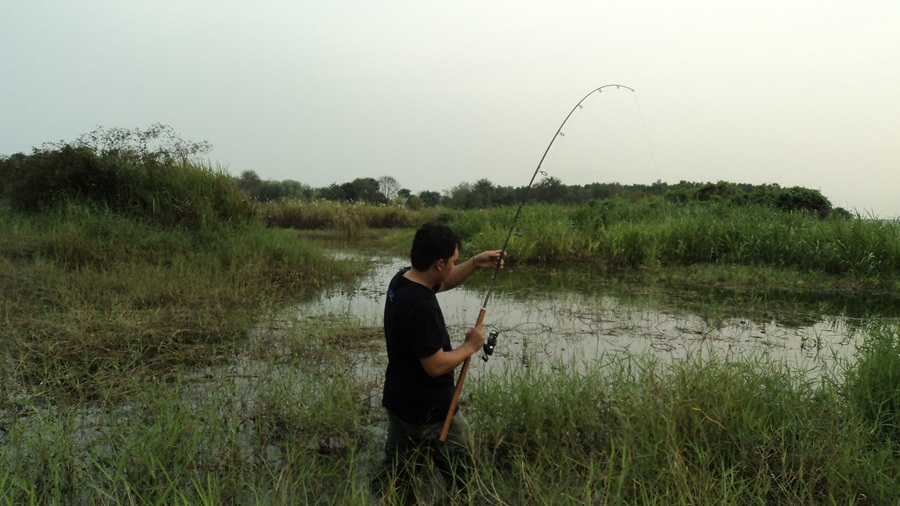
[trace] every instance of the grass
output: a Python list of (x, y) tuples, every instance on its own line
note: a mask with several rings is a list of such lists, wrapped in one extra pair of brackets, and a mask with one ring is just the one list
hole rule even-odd
[[(366, 480), (380, 456), (385, 421), (379, 405), (383, 360), (380, 331), (338, 318), (298, 314), (293, 303), (332, 283), (352, 280), (365, 266), (356, 261), (334, 259), (307, 237), (362, 241), (369, 248), (405, 254), (413, 228), (423, 221), (443, 220), (463, 232), (465, 252), (497, 247), (504, 240), (513, 209), (461, 212), (315, 204), (321, 208), (268, 207), (276, 229), (252, 218), (253, 207), (240, 200), (219, 173), (188, 166), (126, 166), (79, 151), (65, 150), (8, 162), (15, 199), (0, 203), (0, 504), (371, 504)], [(887, 504), (900, 495), (897, 384), (900, 330), (895, 322), (883, 322), (843, 369), (815, 380), (760, 357), (731, 361), (706, 353), (668, 364), (625, 353), (544, 368), (512, 370), (469, 385), (462, 406), (476, 431), (478, 472), (470, 502), (515, 504)], [(895, 224), (871, 224), (862, 220), (821, 220), (802, 214), (775, 215), (759, 209), (617, 201), (580, 207), (526, 206), (510, 249), (509, 261), (539, 265), (577, 263), (598, 277), (617, 276), (624, 287), (638, 276), (690, 288), (752, 285), (763, 291), (796, 285), (890, 293), (897, 287), (897, 233)], [(102, 175), (97, 186), (84, 185), (84, 174)], [(33, 163), (45, 172), (20, 171), (19, 163)], [(36, 192), (50, 181), (58, 191)]]
[(0, 212), (0, 233), (6, 240), (0, 246), (0, 316), (4, 323), (2, 341), (9, 365), (3, 369), (12, 376), (11, 381), (33, 389), (31, 395), (49, 401), (74, 403), (111, 397), (118, 398), (131, 393), (114, 380), (128, 374), (167, 375), (174, 366), (200, 365), (223, 360), (248, 332), (261, 309), (284, 300), (314, 293), (320, 287), (337, 279), (348, 279), (363, 267), (355, 262), (329, 259), (321, 249), (285, 230), (268, 230), (260, 226), (197, 230), (164, 227), (71, 203), (56, 215), (22, 215)]
[[(681, 284), (729, 284), (742, 287), (749, 284), (788, 291), (827, 291), (892, 294), (900, 287), (900, 230), (896, 222), (834, 217), (824, 218), (804, 212), (782, 212), (763, 205), (735, 205), (718, 201), (677, 203), (660, 199), (630, 200), (623, 198), (577, 206), (526, 204), (517, 223), (505, 257), (508, 263), (547, 265), (578, 263), (601, 268), (609, 275), (637, 275)], [(402, 207), (323, 202), (303, 203), (273, 203), (260, 207), (260, 214), (270, 225), (338, 234), (344, 239), (377, 238), (380, 247), (405, 256), (406, 239), (417, 226), (427, 221), (444, 221), (462, 234), (466, 252), (500, 248), (504, 243), (515, 211), (513, 207), (466, 211), (439, 209), (410, 210)]]
[[(526, 504), (889, 504), (900, 494), (897, 439), (885, 438), (886, 418), (857, 409), (859, 397), (844, 385), (840, 374), (810, 382), (803, 374), (759, 357), (733, 362), (711, 355), (697, 355), (671, 364), (625, 353), (605, 355), (595, 361), (534, 370), (510, 370), (470, 385), (462, 407), (476, 431), (478, 476), (472, 486), (471, 503)], [(332, 318), (306, 319), (273, 314), (235, 357), (221, 364), (182, 370), (168, 380), (122, 378), (136, 387), (127, 401), (51, 406), (32, 402), (4, 403), (0, 477), (0, 504), (373, 504), (366, 485), (380, 452), (385, 421), (378, 405), (380, 386), (356, 370), (362, 361), (378, 367), (379, 330)], [(879, 367), (896, 355), (883, 356), (879, 342), (899, 339), (897, 326), (885, 326), (872, 334)], [(846, 364), (849, 377), (870, 366)]]
[(338, 230), (346, 237), (353, 238), (368, 229), (416, 228), (422, 224), (437, 219), (440, 212), (434, 209), (414, 210), (399, 205), (376, 205), (360, 203), (341, 203), (320, 200), (311, 202), (280, 201), (261, 204), (257, 210), (257, 216), (269, 226), (307, 230)]

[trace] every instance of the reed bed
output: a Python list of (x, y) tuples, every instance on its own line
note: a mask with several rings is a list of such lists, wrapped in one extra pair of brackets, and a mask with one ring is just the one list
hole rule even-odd
[[(787, 213), (752, 205), (737, 207), (713, 202), (678, 204), (662, 200), (633, 202), (618, 200), (577, 207), (534, 205), (524, 207), (509, 249), (509, 260), (523, 262), (589, 261), (617, 270), (706, 264), (721, 265), (769, 266), (816, 274), (853, 276), (863, 279), (878, 279), (895, 283), (900, 271), (900, 227), (897, 223), (859, 219), (822, 218), (803, 212)], [(451, 224), (463, 231), (475, 249), (492, 247), (503, 242), (513, 211), (508, 208), (456, 214)]]
[(257, 216), (269, 226), (306, 230), (321, 230), (328, 229), (340, 231), (349, 236), (356, 235), (366, 229), (411, 228), (416, 228), (422, 224), (439, 218), (439, 211), (432, 209), (412, 209), (398, 205), (378, 205), (362, 203), (341, 203), (323, 200), (309, 201), (280, 201), (261, 204), (257, 211)]

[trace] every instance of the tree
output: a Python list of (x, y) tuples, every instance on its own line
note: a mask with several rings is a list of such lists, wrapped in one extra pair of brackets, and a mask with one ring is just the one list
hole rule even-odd
[(441, 194), (435, 191), (426, 191), (419, 192), (418, 196), (424, 206), (433, 208), (438, 206), (442, 204), (442, 199)]
[[(195, 160), (197, 156), (212, 151), (212, 145), (207, 141), (192, 142), (182, 139), (171, 126), (155, 122), (146, 129), (135, 128), (130, 129), (119, 127), (106, 128), (101, 126), (90, 132), (80, 135), (71, 146), (91, 148), (100, 156), (115, 156), (138, 162), (178, 163), (187, 164)], [(59, 149), (70, 143), (62, 141), (56, 143), (45, 143), (42, 148), (52, 150)]]
[(563, 185), (560, 179), (551, 176), (542, 180), (535, 185), (534, 190), (534, 200), (549, 203), (559, 203), (564, 201), (568, 192), (567, 186)]
[(398, 181), (394, 177), (385, 175), (387, 176), (381, 176), (377, 181), (378, 190), (388, 201), (392, 201), (396, 198), (401, 187)]
[(247, 170), (242, 172), (235, 182), (239, 190), (249, 198), (257, 199), (259, 191), (262, 184), (262, 180), (255, 171)]
[(493, 204), (494, 190), (494, 186), (492, 182), (485, 178), (478, 180), (472, 188), (471, 201), (473, 207), (483, 209), (488, 208)]

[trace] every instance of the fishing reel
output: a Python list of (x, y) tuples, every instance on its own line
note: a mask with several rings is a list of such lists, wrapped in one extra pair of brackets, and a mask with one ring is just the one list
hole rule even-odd
[(490, 356), (493, 355), (497, 342), (497, 338), (500, 332), (495, 329), (491, 329), (484, 345), (483, 346), (483, 354), (481, 358), (484, 362), (488, 361)]

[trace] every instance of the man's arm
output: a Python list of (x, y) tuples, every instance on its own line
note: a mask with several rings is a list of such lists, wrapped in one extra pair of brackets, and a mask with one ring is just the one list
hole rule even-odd
[(452, 371), (458, 366), (467, 358), (476, 353), (483, 348), (485, 339), (480, 325), (469, 330), (466, 335), (464, 343), (455, 349), (448, 352), (441, 349), (431, 356), (419, 359), (426, 373), (431, 377), (437, 377)]
[(448, 277), (438, 290), (440, 292), (452, 289), (460, 285), (474, 273), (477, 268), (491, 267), (495, 267), (500, 259), (501, 250), (494, 250), (492, 251), (484, 251), (464, 262), (455, 266)]

